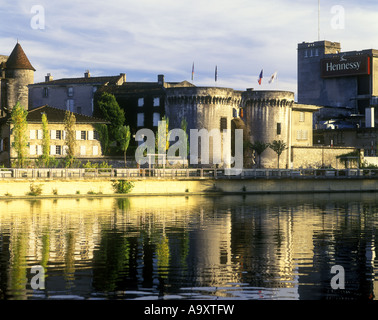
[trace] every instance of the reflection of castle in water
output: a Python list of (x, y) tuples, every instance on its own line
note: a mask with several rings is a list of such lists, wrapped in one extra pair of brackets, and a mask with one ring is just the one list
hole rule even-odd
[[(208, 287), (218, 288), (217, 295), (222, 295), (221, 288), (242, 284), (255, 288), (278, 288), (281, 296), (288, 292), (291, 298), (310, 298), (316, 294), (321, 295), (329, 283), (331, 265), (344, 263), (348, 277), (347, 281), (360, 283), (359, 288), (351, 288), (356, 292), (367, 295), (374, 291), (374, 226), (366, 224), (377, 204), (362, 205), (357, 202), (344, 203), (342, 195), (340, 204), (334, 195), (334, 201), (324, 200), (313, 205), (313, 196), (299, 198), (266, 196), (256, 197), (133, 197), (121, 199), (104, 198), (98, 199), (72, 199), (0, 202), (0, 227), (1, 239), (0, 286), (2, 298), (6, 298), (7, 292), (21, 298), (31, 294), (25, 280), (29, 275), (30, 266), (41, 263), (47, 270), (46, 293), (51, 295), (57, 292), (74, 289), (86, 297), (94, 290), (98, 292), (115, 292), (153, 287), (162, 292), (174, 292), (177, 288)], [(352, 254), (357, 255), (351, 264), (342, 258)], [(314, 292), (314, 286), (299, 285), (317, 283), (318, 292)], [(365, 274), (370, 272), (372, 280), (364, 280)], [(346, 234), (350, 240), (347, 244), (343, 239)], [(366, 238), (360, 239), (361, 233)]]

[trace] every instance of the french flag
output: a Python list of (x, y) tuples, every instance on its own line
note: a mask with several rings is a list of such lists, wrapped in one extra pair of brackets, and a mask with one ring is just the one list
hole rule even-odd
[(263, 68), (260, 73), (258, 81), (259, 85), (263, 84), (262, 83), (263, 75)]

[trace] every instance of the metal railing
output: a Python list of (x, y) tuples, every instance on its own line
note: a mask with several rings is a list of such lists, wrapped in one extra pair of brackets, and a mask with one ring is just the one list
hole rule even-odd
[(0, 168), (0, 180), (9, 179), (97, 179), (101, 178), (126, 179), (145, 179), (149, 178), (158, 179), (236, 179), (303, 179), (313, 178), (313, 179), (356, 178), (378, 178), (378, 169), (280, 169), (244, 169), (238, 174), (229, 174), (227, 170), (221, 169), (204, 168), (182, 169), (149, 169), (129, 168), (125, 169), (111, 168), (102, 168), (90, 169), (86, 168), (72, 169), (28, 169)]

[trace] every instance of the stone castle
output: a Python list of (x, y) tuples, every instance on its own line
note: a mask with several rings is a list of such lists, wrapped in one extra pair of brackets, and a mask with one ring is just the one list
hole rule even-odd
[[(80, 85), (93, 85), (90, 90), (93, 94), (88, 96), (93, 109), (93, 96), (96, 91), (106, 91), (114, 93), (120, 105), (124, 110), (133, 133), (144, 125), (148, 127), (143, 119), (154, 118), (151, 126), (155, 127), (164, 114), (169, 118), (170, 128), (180, 128), (181, 119), (186, 119), (188, 125), (187, 129), (218, 129), (222, 130), (227, 129), (243, 129), (243, 140), (244, 145), (258, 141), (270, 144), (273, 140), (282, 140), (287, 147), (281, 156), (280, 168), (292, 168), (306, 165), (319, 166), (324, 165), (324, 151), (320, 160), (318, 150), (313, 149), (312, 133), (313, 129), (313, 113), (319, 110), (319, 106), (299, 104), (294, 101), (294, 93), (285, 91), (259, 91), (251, 89), (240, 91), (228, 88), (212, 87), (198, 87), (186, 81), (179, 83), (166, 83), (163, 76), (159, 74), (157, 83), (148, 84), (144, 83), (127, 83), (125, 74), (121, 74), (122, 81), (112, 84), (108, 81), (102, 84), (96, 83), (94, 78), (89, 76), (89, 72), (82, 78), (57, 82), (61, 91), (62, 86), (66, 87), (67, 99), (71, 100), (73, 105), (75, 96), (72, 92), (77, 92)], [(43, 103), (58, 108), (74, 111), (66, 105), (51, 105), (48, 99), (54, 96), (54, 81), (47, 79), (45, 83), (34, 84), (34, 69), (18, 42), (9, 57), (2, 56), (1, 71), (1, 116), (5, 117), (16, 103), (20, 102), (25, 108), (35, 108), (40, 106), (33, 105), (33, 101), (29, 101), (29, 97), (34, 97), (36, 90), (42, 94), (44, 99), (38, 99), (39, 103)], [(272, 149), (267, 148), (261, 156), (261, 166), (267, 168), (277, 168), (277, 156)], [(300, 157), (296, 155), (296, 148), (308, 148), (303, 152), (315, 154), (303, 164)], [(246, 151), (244, 165), (249, 168), (253, 166), (255, 162), (252, 151)], [(137, 103), (145, 98), (153, 100), (154, 105), (144, 111), (143, 105)], [(335, 160), (328, 159), (329, 165)]]

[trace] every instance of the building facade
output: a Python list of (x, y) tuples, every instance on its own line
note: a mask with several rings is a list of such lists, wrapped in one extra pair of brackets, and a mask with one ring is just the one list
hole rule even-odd
[(92, 77), (89, 71), (86, 71), (83, 77), (75, 78), (69, 78), (53, 80), (53, 77), (49, 73), (45, 78), (45, 82), (38, 83), (29, 85), (29, 92), (31, 104), (30, 107), (34, 108), (46, 105), (89, 116), (93, 116), (94, 96), (96, 91), (103, 86), (119, 86), (126, 82), (126, 75), (123, 73), (117, 76), (110, 76)]
[[(67, 154), (67, 148), (65, 140), (66, 135), (64, 121), (65, 115), (65, 111), (60, 109), (47, 106), (43, 106), (29, 111), (27, 117), (27, 127), (26, 134), (28, 139), (27, 156), (30, 165), (33, 165), (38, 158), (42, 155), (42, 143), (43, 139), (42, 122), (42, 114), (46, 115), (48, 122), (48, 127), (50, 143), (49, 155), (59, 160), (65, 158)], [(78, 114), (74, 114), (76, 119), (75, 132), (76, 143), (75, 146), (75, 158), (81, 161), (92, 161), (102, 159), (102, 153), (101, 144), (96, 129), (96, 125), (106, 123), (105, 121), (91, 117)], [(17, 154), (13, 145), (14, 141), (14, 137), (12, 133), (13, 126), (9, 118), (2, 118), (0, 121), (0, 165), (9, 166), (17, 160)]]
[[(345, 107), (349, 112), (349, 114), (359, 114), (367, 118), (364, 125), (367, 127), (374, 125), (374, 106), (378, 104), (376, 98), (378, 95), (378, 51), (373, 49), (357, 51), (342, 52), (340, 43), (327, 41), (318, 41), (309, 43), (305, 42), (298, 44), (298, 103), (319, 105), (325, 107), (341, 108), (340, 112), (345, 113)], [(370, 120), (373, 116), (373, 122)]]

